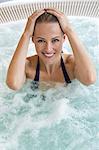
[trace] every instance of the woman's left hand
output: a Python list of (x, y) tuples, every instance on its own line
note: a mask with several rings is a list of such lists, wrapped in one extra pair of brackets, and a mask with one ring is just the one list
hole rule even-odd
[(56, 9), (48, 8), (44, 10), (47, 10), (45, 11), (57, 17), (58, 21), (59, 21), (61, 28), (64, 34), (66, 34), (68, 30), (70, 27), (70, 26), (69, 22), (67, 18), (64, 14), (65, 13), (63, 13)]

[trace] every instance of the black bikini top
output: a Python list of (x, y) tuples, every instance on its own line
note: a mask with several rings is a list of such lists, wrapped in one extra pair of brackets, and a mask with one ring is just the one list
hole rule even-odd
[[(66, 84), (69, 83), (71, 83), (71, 81), (67, 73), (64, 63), (62, 56), (61, 57), (61, 66), (64, 77)], [(40, 71), (40, 66), (39, 57), (38, 55), (38, 60), (36, 69), (36, 73), (35, 76), (34, 81), (39, 81)]]

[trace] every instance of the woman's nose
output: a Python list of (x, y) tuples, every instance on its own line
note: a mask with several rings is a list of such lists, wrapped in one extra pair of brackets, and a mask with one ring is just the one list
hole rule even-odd
[(46, 43), (45, 51), (48, 53), (52, 52), (53, 48), (52, 43), (50, 42), (48, 43)]

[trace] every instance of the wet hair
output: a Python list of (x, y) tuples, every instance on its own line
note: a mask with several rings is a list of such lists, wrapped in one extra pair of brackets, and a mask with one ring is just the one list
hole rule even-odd
[[(44, 13), (41, 15), (36, 19), (35, 26), (34, 26), (34, 31), (35, 31), (35, 28), (37, 23), (45, 23), (46, 22), (46, 23), (59, 23), (59, 25), (60, 25), (59, 21), (58, 20), (56, 16), (52, 15), (53, 14), (47, 13), (47, 12)], [(62, 27), (60, 26), (60, 28)], [(33, 35), (34, 35), (34, 32)], [(61, 29), (62, 30), (62, 29)], [(63, 31), (62, 32), (63, 32)]]
[(56, 22), (59, 22), (56, 16), (53, 15), (49, 13), (46, 12), (44, 13), (40, 16), (38, 17), (35, 24), (37, 23), (41, 23), (45, 22), (47, 23), (54, 22), (52, 23)]

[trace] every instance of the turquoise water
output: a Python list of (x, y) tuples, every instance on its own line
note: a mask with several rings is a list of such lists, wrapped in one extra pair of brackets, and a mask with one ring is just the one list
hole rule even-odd
[[(64, 84), (47, 82), (49, 83), (42, 82), (39, 89), (37, 88), (37, 84), (33, 84), (31, 80), (27, 80), (27, 82), (22, 89), (16, 92), (16, 91), (11, 90), (6, 86), (5, 81), (7, 68), (23, 30), (24, 28), (25, 21), (18, 22), (10, 24), (2, 25), (0, 27), (0, 90), (0, 150), (99, 150), (99, 87), (99, 76), (98, 78), (99, 67), (98, 62), (99, 64), (98, 56), (99, 52), (99, 43), (98, 39), (99, 35), (98, 22), (95, 18), (94, 20), (87, 18), (75, 18), (71, 17), (70, 20), (81, 39), (84, 43), (87, 48), (94, 63), (96, 67), (97, 73), (97, 80), (95, 84), (87, 87), (81, 84), (79, 81), (75, 80), (70, 84), (66, 88)], [(33, 45), (30, 43), (29, 51), (28, 55), (35, 53)], [(68, 44), (64, 44), (63, 49), (67, 48), (68, 52), (71, 51)]]

